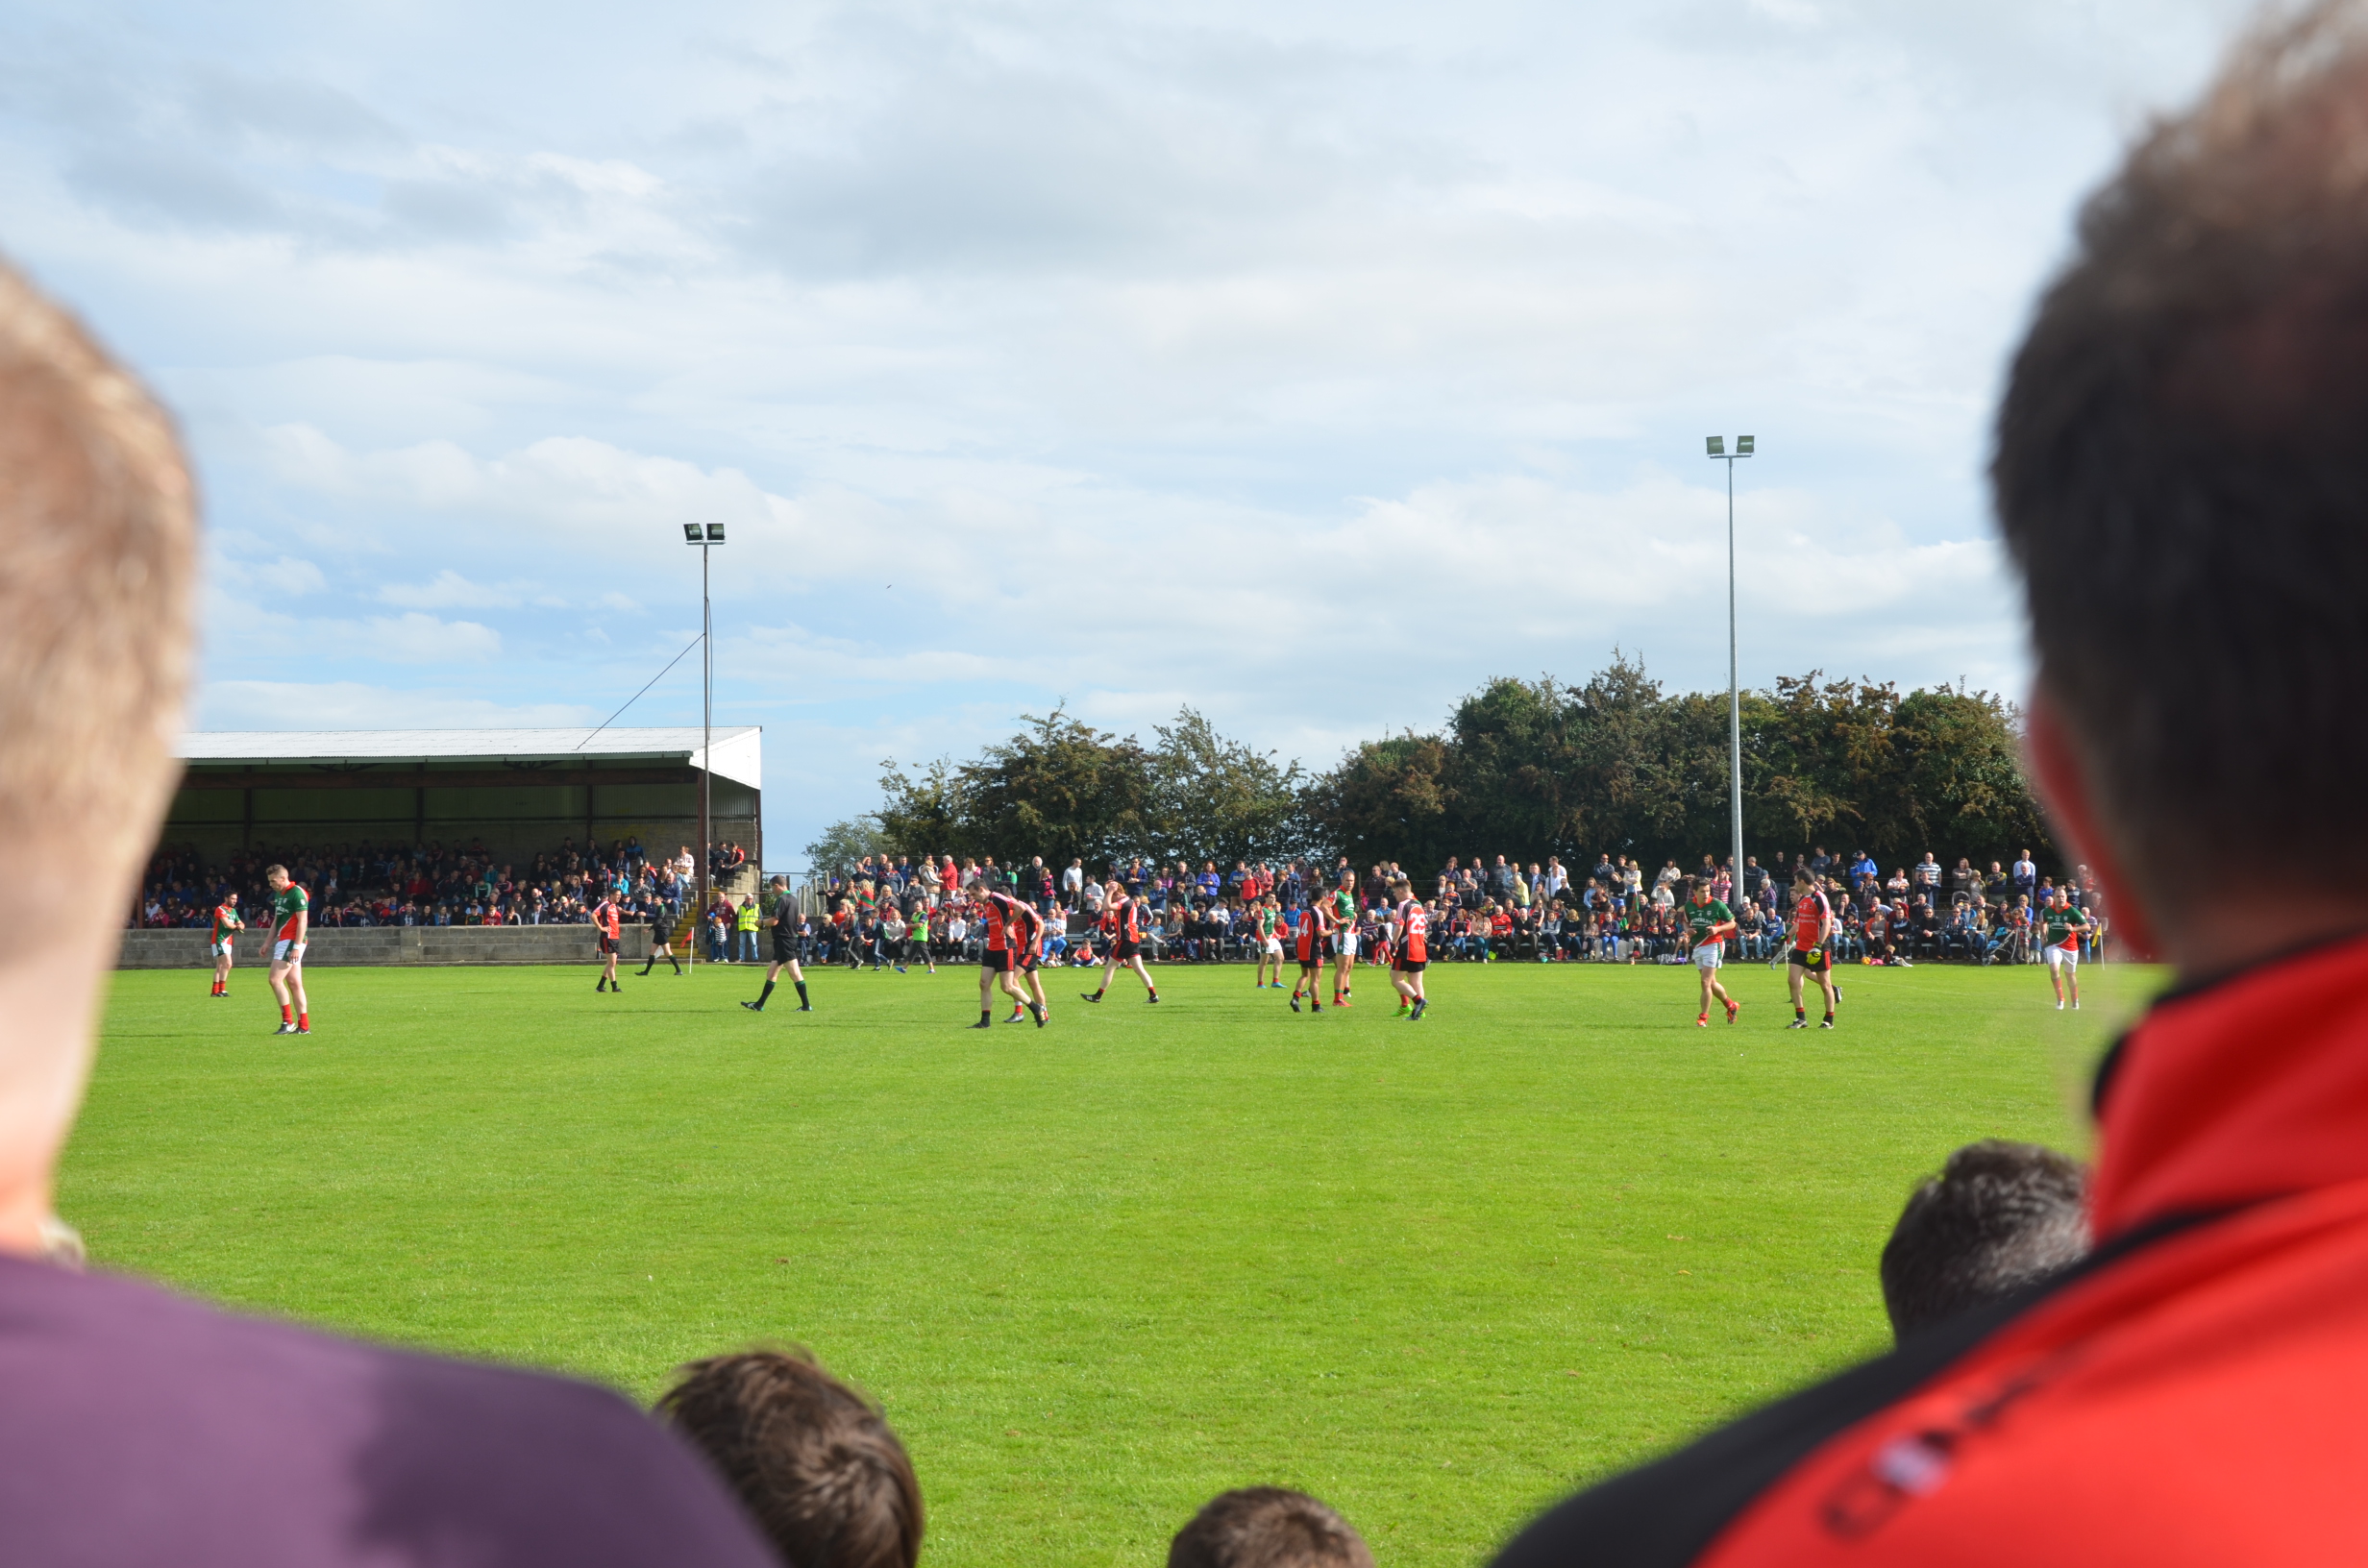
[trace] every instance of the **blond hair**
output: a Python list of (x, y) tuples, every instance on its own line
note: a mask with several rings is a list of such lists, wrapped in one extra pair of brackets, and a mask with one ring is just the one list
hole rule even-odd
[(196, 526), (194, 487), (171, 422), (140, 383), (110, 357), (71, 317), (0, 262), (0, 848), (19, 882), (46, 860), (64, 877), (129, 878), (152, 844), (179, 771), (172, 754), (188, 677)]

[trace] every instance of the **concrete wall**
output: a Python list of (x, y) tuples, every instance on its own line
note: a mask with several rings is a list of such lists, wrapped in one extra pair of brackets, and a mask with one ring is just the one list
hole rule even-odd
[[(588, 924), (500, 927), (432, 926), (314, 929), (306, 955), (307, 966), (598, 964), (595, 931)], [(127, 930), (123, 935), (118, 968), (211, 968), (204, 929)], [(237, 966), (262, 968), (267, 962), (266, 933), (253, 929), (237, 934), (234, 953)], [(622, 928), (622, 958), (638, 962), (649, 955), (652, 933), (647, 925), (629, 924)]]

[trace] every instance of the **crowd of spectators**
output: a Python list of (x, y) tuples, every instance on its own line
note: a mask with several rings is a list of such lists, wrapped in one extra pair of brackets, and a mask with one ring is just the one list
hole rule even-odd
[[(572, 837), (522, 866), (494, 856), (480, 840), (467, 845), (355, 844), (333, 846), (282, 846), (241, 850), (212, 867), (189, 846), (162, 846), (151, 858), (130, 923), (138, 928), (204, 928), (225, 894), (234, 893), (249, 915), (268, 905), (262, 869), (282, 863), (309, 899), (315, 927), (584, 924), (604, 894), (621, 903), (623, 920), (672, 930), (696, 894), (694, 851), (683, 845), (674, 856), (652, 856), (634, 836), (579, 847)], [(732, 876), (748, 862), (740, 846), (725, 842), (711, 851), (710, 870), (718, 879)]]
[[(1198, 963), (1252, 959), (1256, 910), (1271, 904), (1287, 938), (1312, 897), (1346, 884), (1355, 894), (1361, 952), (1386, 963), (1394, 921), (1386, 889), (1404, 870), (1394, 862), (1357, 870), (1343, 856), (1328, 867), (1303, 859), (1276, 865), (1128, 861), (1089, 873), (1079, 858), (1057, 870), (1039, 856), (1020, 865), (929, 855), (871, 858), (819, 879), (821, 911), (802, 917), (802, 961), (889, 966), (924, 958), (912, 932), (927, 929), (927, 959), (953, 963), (977, 957), (981, 914), (965, 893), (973, 877), (1032, 904), (1048, 919), (1048, 955), (1054, 963), (1097, 964), (1106, 885), (1117, 884), (1138, 904), (1146, 955), (1157, 961)], [(1705, 855), (1690, 872), (1672, 859), (1649, 872), (1641, 861), (1605, 851), (1594, 866), (1574, 872), (1560, 862), (1451, 857), (1432, 878), (1425, 903), (1433, 961), (1676, 963), (1687, 943), (1680, 890), (1690, 876), (1733, 909), (1739, 928), (1729, 956), (1773, 961), (1785, 947), (1793, 891), (1788, 856), (1746, 857), (1739, 884), (1730, 861)], [(2087, 867), (2059, 881), (2040, 873), (2029, 851), (1982, 871), (1963, 856), (1948, 870), (1932, 855), (1887, 873), (1863, 852), (1838, 858), (1818, 846), (1799, 855), (1836, 914), (1838, 961), (1900, 966), (1921, 961), (2037, 962), (2036, 913), (2061, 893), (2095, 920), (2083, 941), (2086, 956), (2100, 956), (2104, 917)]]

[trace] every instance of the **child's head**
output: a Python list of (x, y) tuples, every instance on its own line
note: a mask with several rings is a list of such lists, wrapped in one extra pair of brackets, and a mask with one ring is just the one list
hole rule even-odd
[(799, 1568), (914, 1568), (925, 1528), (922, 1502), (912, 1466), (900, 1441), (875, 1408), (830, 1376), (803, 1352), (752, 1351), (692, 1362), (658, 1403), (657, 1414), (706, 1455), (787, 1563)]
[(1374, 1568), (1371, 1553), (1353, 1528), (1331, 1507), (1305, 1493), (1264, 1485), (1229, 1491), (1212, 1500), (1172, 1539), (1167, 1568)]

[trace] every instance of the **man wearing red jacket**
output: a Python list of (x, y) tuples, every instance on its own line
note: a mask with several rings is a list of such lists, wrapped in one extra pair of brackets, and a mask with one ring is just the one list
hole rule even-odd
[[(2079, 254), (2050, 289), (2013, 364), (1999, 418), (1992, 478), (2003, 534), (2024, 582), (2038, 667), (2028, 713), (2028, 759), (2067, 852), (2091, 864), (2117, 928), (2181, 976), (2109, 1056), (2095, 1085), (2098, 1137), (2088, 1261), (2020, 1296), (1910, 1334), (1896, 1350), (1566, 1503), (1529, 1527), (1499, 1564), (1905, 1565), (2244, 1564), (2251, 1568), (2368, 1562), (2368, 1011), (2352, 1000), (2368, 988), (2368, 831), (2272, 804), (2349, 799), (2368, 764), (2368, 731), (2352, 718), (2368, 673), (2368, 16), (2326, 5), (2254, 37), (2196, 110), (2154, 127), (2082, 218)], [(2230, 901), (2195, 866), (2288, 860), (2308, 841), (2318, 875), (2273, 901)]]

